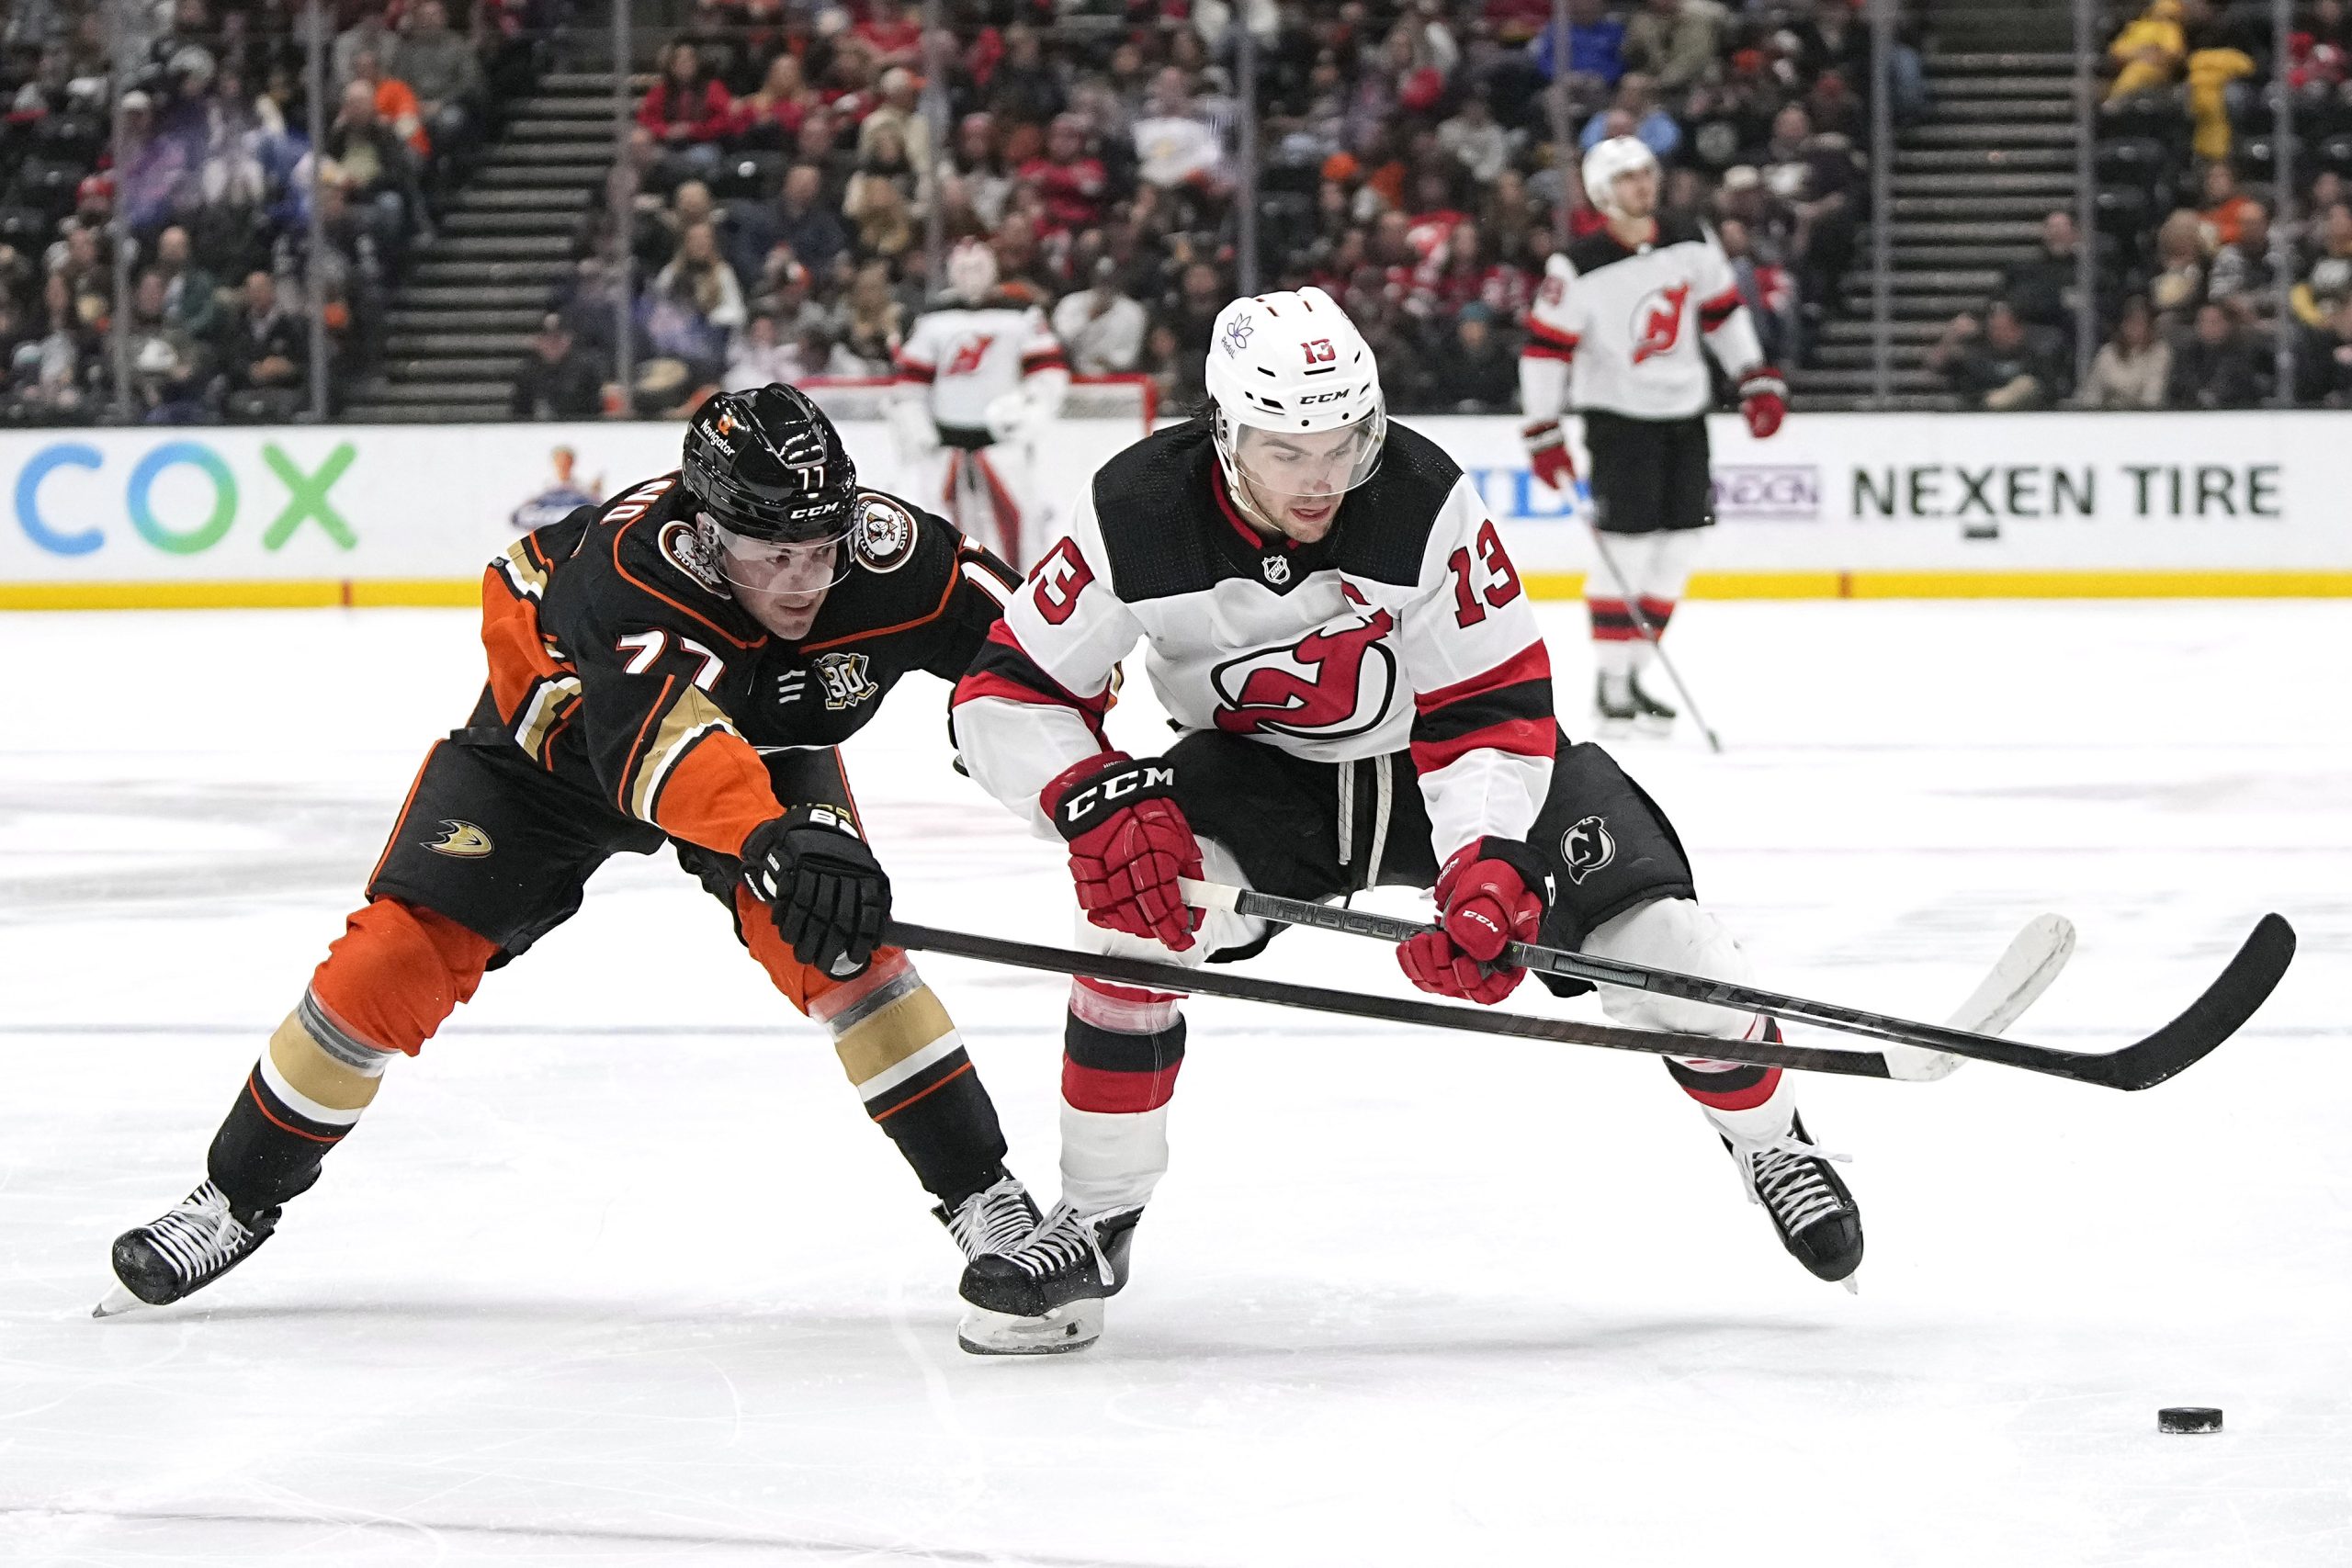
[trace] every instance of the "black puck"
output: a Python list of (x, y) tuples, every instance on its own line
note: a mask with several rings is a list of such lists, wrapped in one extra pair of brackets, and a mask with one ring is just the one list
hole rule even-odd
[(2159, 1430), (2164, 1433), (2192, 1434), (2217, 1432), (2222, 1428), (2223, 1414), (2219, 1407), (2164, 1407), (2158, 1411)]

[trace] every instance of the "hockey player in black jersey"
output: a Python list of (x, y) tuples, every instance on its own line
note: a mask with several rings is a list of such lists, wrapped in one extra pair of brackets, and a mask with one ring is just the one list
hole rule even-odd
[[(1740, 949), (1696, 899), (1690, 866), (1663, 813), (1599, 746), (1569, 742), (1555, 716), (1547, 650), (1509, 552), (1469, 478), (1433, 442), (1385, 421), (1377, 369), (1361, 334), (1324, 292), (1312, 288), (1235, 300), (1218, 317), (1209, 355), (1213, 416), (1153, 434), (1104, 464), (958, 688), (954, 717), (971, 775), (1039, 831), (1066, 841), (1089, 947), (1188, 964), (1253, 956), (1273, 929), (1231, 913), (1187, 911), (1177, 881), (1184, 875), (1320, 901), (1383, 884), (1434, 889), (1441, 926), (1399, 948), (1401, 966), (1420, 988), (1488, 1005), (1504, 999), (1524, 973), (1498, 962), (1510, 940), (1530, 940), (1681, 972), (1744, 979)], [(1069, 992), (1062, 1081), (1062, 1200), (1028, 1238), (967, 1269), (962, 1344), (978, 1353), (1038, 1353), (1080, 1348), (1101, 1334), (1104, 1301), (1126, 1283), (1138, 1220), (1169, 1161), (1168, 1115), (1187, 1044), (1181, 995), (1080, 978)], [(1705, 1114), (1784, 1247), (1819, 1278), (1848, 1280), (1863, 1255), (1857, 1205), (1795, 1115), (1793, 1087), (1778, 1069), (1677, 1059), (1668, 1071)], [(1138, 759), (1111, 748), (1103, 728), (1114, 667), (1140, 643), (1153, 688), (1182, 734), (1162, 755)], [(1618, 1022), (1724, 1038), (1777, 1038), (1770, 1018), (1613, 988), (1601, 1000)]]
[(259, 1247), (374, 1098), (389, 1063), (414, 1054), (483, 978), (577, 912), (587, 877), (615, 852), (650, 853), (664, 845), (733, 913), (738, 937), (797, 1008), (824, 1024), (868, 1112), (899, 1146), (967, 1257), (1020, 1237), (1038, 1213), (1006, 1167), (998, 1119), (948, 1016), (900, 950), (878, 944), (891, 886), (863, 835), (836, 745), (866, 723), (901, 676), (916, 669), (955, 681), (994, 626), (1017, 577), (937, 517), (860, 485), (829, 420), (795, 389), (774, 386), (710, 400), (687, 427), (682, 468), (526, 535), (484, 573), (482, 626), (489, 677), (468, 724), (431, 748), (355, 914), (240, 1089), (209, 1151), (206, 1178), (178, 1206), (114, 1242), (115, 1289), (97, 1314), (173, 1302), (208, 1284)]

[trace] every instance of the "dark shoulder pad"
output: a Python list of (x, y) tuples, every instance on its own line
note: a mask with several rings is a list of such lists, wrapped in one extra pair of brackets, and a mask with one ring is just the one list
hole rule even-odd
[(594, 505), (581, 505), (560, 520), (532, 530), (525, 536), (524, 546), (539, 570), (549, 570), (572, 558), (596, 521), (599, 509)]
[(1210, 470), (1216, 460), (1210, 422), (1199, 419), (1150, 434), (1111, 458), (1096, 472), (1092, 498), (1114, 593), (1127, 603), (1206, 590), (1224, 574), (1211, 543), (1211, 528), (1227, 526), (1215, 513)]
[(1589, 275), (1600, 268), (1625, 259), (1633, 254), (1605, 228), (1571, 242), (1565, 254), (1579, 276)]
[(1703, 243), (1708, 233), (1697, 217), (1682, 213), (1675, 213), (1660, 218), (1657, 247), (1660, 249), (1679, 243)]
[(737, 648), (753, 647), (766, 638), (763, 629), (735, 603), (723, 579), (703, 555), (693, 526), (694, 502), (673, 474), (637, 485), (603, 504), (557, 581), (564, 603), (577, 615), (599, 624), (644, 621), (712, 632)]
[(1335, 566), (1343, 573), (1407, 587), (1418, 583), (1430, 530), (1464, 471), (1439, 445), (1408, 427), (1390, 423), (1378, 468), (1372, 478), (1349, 495), (1336, 535)]
[(963, 536), (948, 521), (887, 492), (862, 490), (858, 498), (859, 515), (851, 534), (852, 566), (846, 577), (831, 590), (804, 646), (855, 640), (917, 626), (937, 614), (951, 585)]

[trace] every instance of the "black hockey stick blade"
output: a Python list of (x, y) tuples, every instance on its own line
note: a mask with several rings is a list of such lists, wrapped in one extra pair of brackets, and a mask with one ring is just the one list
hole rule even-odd
[(2235, 1032), (2271, 994), (2290, 965), (2297, 947), (2296, 932), (2286, 919), (2275, 912), (2264, 915), (2223, 971), (2186, 1010), (2149, 1036), (2120, 1051), (2102, 1055), (2071, 1054), (2072, 1070), (2063, 1076), (2124, 1090), (2142, 1090), (2170, 1078), (2207, 1055)]
[[(1086, 953), (891, 920), (885, 925), (884, 941), (891, 944), (1025, 968), (1105, 979), (1173, 992), (1208, 995), (1393, 1022), (1647, 1054), (1747, 1063), (1856, 1077), (1892, 1077), (1883, 1057), (1869, 1053), (1655, 1032), (1351, 993), (1181, 967), (1145, 960)], [(1956, 1043), (1939, 1046), (1962, 1056), (2101, 1087), (2137, 1091), (2165, 1080), (2209, 1055), (2240, 1028), (2273, 990), (2292, 959), (2297, 939), (2287, 920), (2274, 913), (2265, 916), (2219, 977), (2180, 1015), (2148, 1037), (2112, 1054), (2086, 1054), (1944, 1030)]]
[(1885, 1059), (1871, 1053), (1670, 1033), (1299, 986), (1138, 959), (1093, 954), (893, 920), (887, 922), (882, 938), (890, 945), (1029, 969), (1102, 979), (1159, 990), (1219, 997), (1385, 1021), (1653, 1055), (1742, 1063), (1847, 1076), (1889, 1078)]
[[(1968, 1031), (1532, 943), (1510, 943), (1507, 956), (1529, 970), (1753, 1012), (1917, 1047), (2114, 1088), (2145, 1088), (2177, 1073), (2222, 1043), (2270, 994), (2294, 954), (2295, 934), (2282, 917), (2266, 915), (2224, 972), (2186, 1012), (2148, 1038), (2110, 1055), (2089, 1055), (2014, 1042)], [(1202, 908), (1232, 909), (1244, 916), (1395, 942), (1435, 929), (1420, 922), (1363, 910), (1324, 905), (1186, 879), (1181, 886), (1186, 901)], [(2172, 1064), (2138, 1082), (2132, 1061)]]

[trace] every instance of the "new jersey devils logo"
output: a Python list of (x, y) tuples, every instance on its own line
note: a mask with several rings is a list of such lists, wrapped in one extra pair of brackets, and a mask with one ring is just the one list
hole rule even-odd
[(1344, 739), (1372, 731), (1385, 719), (1397, 687), (1396, 658), (1385, 640), (1394, 628), (1393, 617), (1384, 608), (1349, 626), (1318, 629), (1292, 645), (1253, 650), (1214, 668), (1210, 682), (1226, 706), (1215, 715), (1217, 728), (1228, 733), (1267, 732), (1322, 739)]
[(1612, 863), (1616, 853), (1616, 845), (1602, 818), (1598, 816), (1589, 816), (1578, 821), (1564, 832), (1561, 842), (1561, 855), (1571, 883), (1579, 886), (1589, 875)]
[(1654, 291), (1635, 306), (1631, 325), (1634, 343), (1631, 357), (1634, 365), (1655, 355), (1672, 352), (1678, 342), (1691, 285), (1687, 281)]
[(994, 334), (980, 334), (959, 346), (944, 373), (949, 378), (975, 374), (994, 340)]

